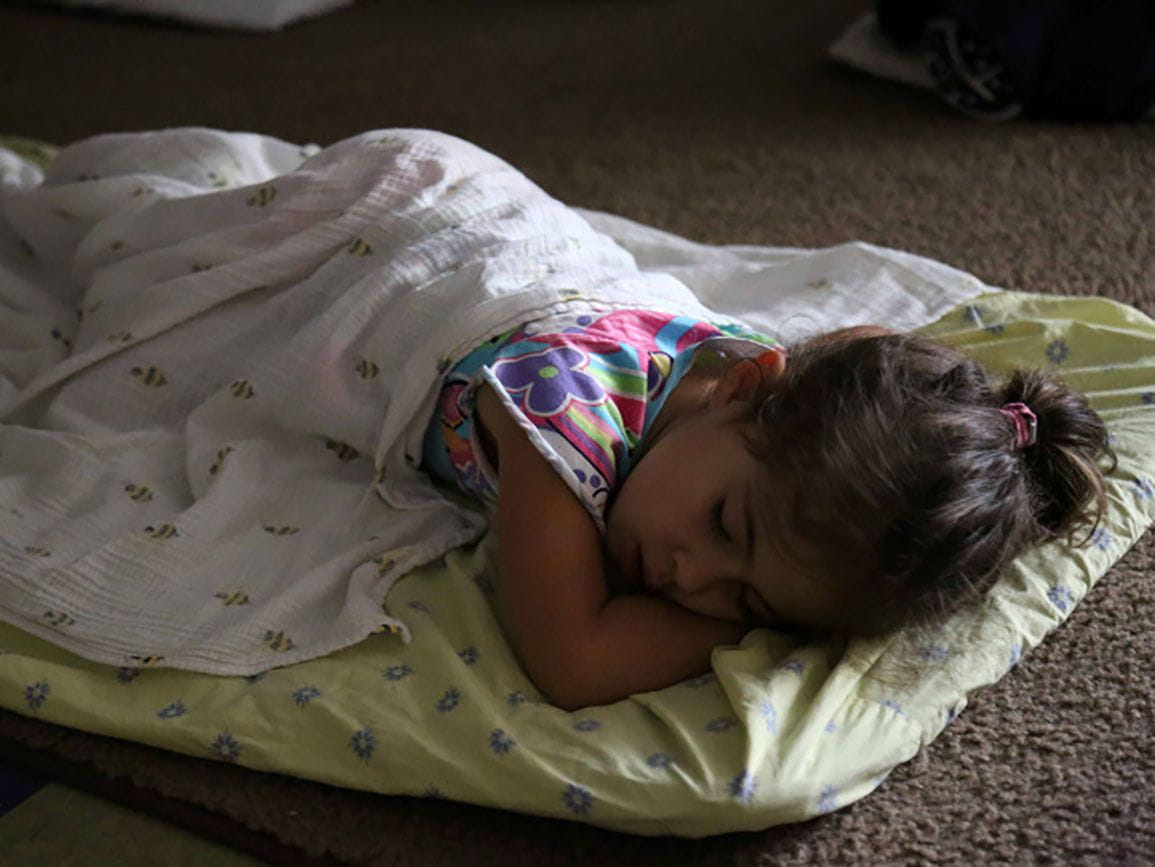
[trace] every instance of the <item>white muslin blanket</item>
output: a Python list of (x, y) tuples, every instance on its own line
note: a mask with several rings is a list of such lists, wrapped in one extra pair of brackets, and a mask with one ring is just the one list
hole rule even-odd
[(118, 13), (148, 16), (210, 27), (267, 32), (276, 31), (298, 20), (326, 14), (333, 10), (351, 4), (354, 0), (238, 0), (138, 0), (32, 0), (45, 4), (106, 10)]
[(442, 372), (489, 335), (569, 305), (652, 307), (722, 320), (737, 319), (788, 339), (842, 325), (880, 320), (901, 329), (922, 325), (987, 288), (969, 275), (919, 257), (858, 243), (818, 251), (702, 246), (616, 217), (566, 208), (501, 160), (457, 138), (421, 130), (381, 131), (357, 136), (322, 150), (255, 135), (186, 129), (96, 137), (64, 149), (45, 175), (9, 151), (0, 154), (0, 618), (86, 657), (114, 665), (161, 665), (224, 674), (247, 674), (329, 653), (385, 628), (406, 637), (406, 627), (382, 606), (396, 578), (481, 534), (486, 518), (479, 509), (438, 491), (418, 468), (421, 441)]

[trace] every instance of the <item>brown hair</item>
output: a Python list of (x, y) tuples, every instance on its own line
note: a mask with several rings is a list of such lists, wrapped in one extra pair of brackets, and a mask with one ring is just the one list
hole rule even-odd
[[(953, 348), (913, 335), (889, 334), (840, 340), (814, 339), (789, 348), (787, 368), (750, 407), (756, 430), (751, 449), (770, 469), (776, 490), (789, 492), (774, 513), (790, 537), (807, 541), (823, 574), (837, 580), (846, 600), (843, 630), (871, 634), (905, 624), (931, 625), (984, 594), (1007, 563), (1029, 545), (1086, 529), (1085, 544), (1106, 507), (1102, 460), (1114, 461), (1103, 422), (1082, 397), (1050, 372), (1018, 371), (996, 389), (979, 363)], [(1036, 443), (1016, 449), (1014, 423), (998, 409), (1009, 401), (1026, 403), (1038, 418)]]

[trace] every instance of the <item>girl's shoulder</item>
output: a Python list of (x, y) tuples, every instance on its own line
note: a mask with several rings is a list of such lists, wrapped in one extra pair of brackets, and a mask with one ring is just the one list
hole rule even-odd
[(693, 363), (699, 347), (735, 344), (757, 348), (766, 338), (725, 322), (716, 323), (651, 309), (596, 309), (577, 307), (509, 329), (477, 347), (449, 371), (442, 393), (438, 442), (449, 442), (455, 465), (474, 482), (462, 487), (483, 489), (496, 496), (497, 478), (484, 457), (471, 422), (477, 388), (486, 383), (508, 413), (585, 506), (601, 529), (608, 499), (632, 466), (635, 454), (670, 393)]
[(774, 340), (730, 322), (713, 322), (650, 308), (577, 309), (524, 324), (489, 340), (455, 368), (462, 381), (474, 378), (486, 367), (505, 390), (515, 394), (529, 415), (548, 416), (568, 412), (587, 413), (601, 404), (621, 421), (623, 441), (632, 447), (678, 380), (699, 360), (696, 353), (705, 346), (712, 349), (704, 356), (730, 357), (753, 354)]

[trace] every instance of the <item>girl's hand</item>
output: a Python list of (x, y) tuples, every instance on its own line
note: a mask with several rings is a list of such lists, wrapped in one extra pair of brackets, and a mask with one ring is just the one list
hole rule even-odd
[(747, 628), (739, 624), (698, 615), (656, 597), (636, 595), (611, 597), (606, 581), (601, 542), (593, 520), (488, 386), (480, 387), (477, 404), (482, 440), (499, 476), (498, 516), (500, 587), (510, 639), (531, 679), (553, 703), (567, 710), (615, 701), (634, 693), (654, 690), (706, 671), (715, 645), (738, 642)]

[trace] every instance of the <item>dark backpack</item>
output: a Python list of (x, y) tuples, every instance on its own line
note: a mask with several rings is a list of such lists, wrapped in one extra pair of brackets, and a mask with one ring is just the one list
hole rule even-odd
[(922, 44), (927, 49), (929, 69), (938, 89), (951, 104), (968, 113), (994, 119), (1024, 115), (1065, 120), (1133, 120), (1152, 115), (1155, 104), (1155, 0), (877, 0), (877, 15), (880, 29), (901, 48), (910, 49)]

